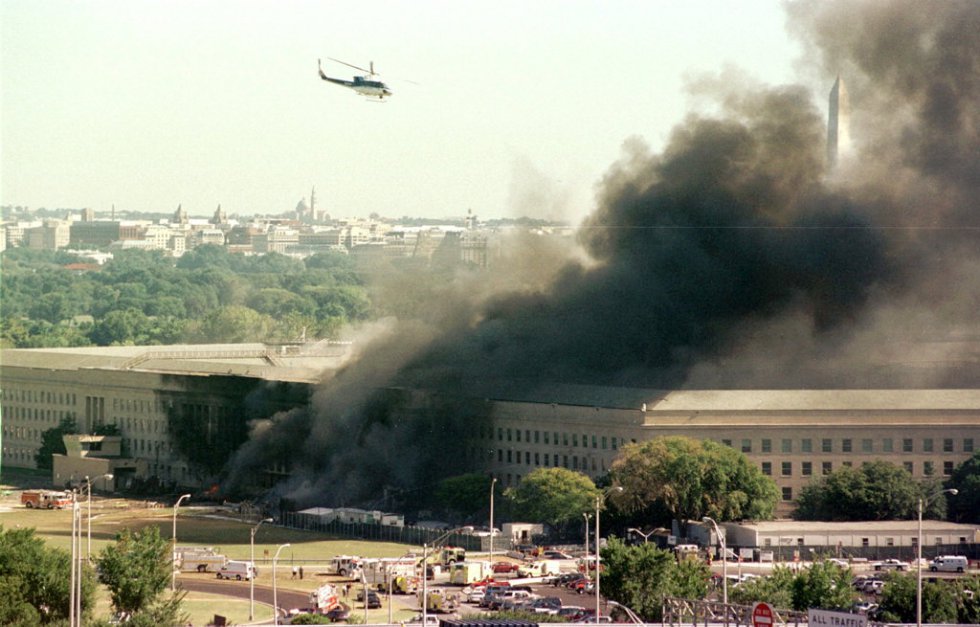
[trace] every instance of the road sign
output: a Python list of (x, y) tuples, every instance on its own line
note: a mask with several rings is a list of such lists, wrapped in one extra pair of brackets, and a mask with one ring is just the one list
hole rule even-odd
[(868, 620), (866, 615), (815, 609), (808, 609), (808, 622), (811, 627), (867, 627)]
[(772, 608), (768, 603), (762, 602), (758, 602), (753, 605), (751, 618), (753, 627), (772, 627), (774, 624), (774, 612)]

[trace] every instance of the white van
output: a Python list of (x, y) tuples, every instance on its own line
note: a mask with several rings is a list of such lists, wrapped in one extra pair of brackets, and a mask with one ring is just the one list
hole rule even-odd
[(247, 561), (239, 561), (231, 560), (224, 564), (217, 572), (217, 578), (224, 579), (248, 580), (254, 577), (256, 571), (253, 564)]
[(952, 572), (965, 572), (968, 568), (968, 559), (964, 556), (938, 556), (930, 562), (929, 570), (933, 572), (943, 571)]

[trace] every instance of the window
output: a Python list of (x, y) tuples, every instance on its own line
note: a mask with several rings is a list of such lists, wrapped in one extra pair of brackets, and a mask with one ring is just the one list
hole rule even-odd
[(535, 466), (540, 466), (540, 455), (537, 451), (534, 454), (534, 462)]
[(869, 453), (873, 452), (873, 439), (862, 439), (861, 444), (861, 448), (863, 453)]
[(765, 438), (761, 440), (761, 451), (764, 453), (770, 453), (772, 449), (772, 443), (771, 439)]
[(893, 537), (887, 537), (886, 536), (885, 541), (886, 546), (891, 547), (895, 546), (894, 539)]
[(592, 448), (597, 450), (598, 446), (597, 437), (596, 435), (592, 435)]
[(746, 453), (752, 453), (752, 443), (751, 439), (742, 439), (741, 444), (741, 452)]
[(964, 438), (963, 443), (963, 452), (971, 453), (974, 449), (974, 442), (973, 438)]
[(934, 442), (932, 438), (925, 438), (923, 441), (923, 452), (929, 453), (933, 452), (933, 444)]
[(722, 439), (722, 444), (726, 446), (731, 447), (732, 445), (732, 440), (730, 439)]
[(821, 445), (822, 449), (821, 450), (825, 453), (829, 453), (833, 452), (832, 440), (828, 438), (823, 438)]
[(771, 462), (762, 462), (761, 467), (762, 472), (764, 475), (771, 476), (772, 472), (772, 466)]
[(782, 497), (782, 501), (791, 501), (793, 497), (792, 496), (792, 487), (781, 487)]
[(522, 430), (518, 429), (516, 431), (516, 440), (517, 442), (521, 442), (521, 431)]
[(572, 446), (577, 447), (578, 445), (578, 434), (573, 434), (572, 437)]
[(812, 462), (807, 461), (801, 463), (801, 474), (804, 476), (812, 476)]
[(928, 476), (932, 476), (934, 473), (934, 463), (931, 461), (925, 461), (924, 464), (923, 471), (924, 475)]
[(943, 452), (948, 453), (954, 452), (953, 438), (943, 438)]
[[(564, 432), (562, 434), (562, 439), (563, 445), (567, 447), (569, 443), (568, 440), (568, 434)], [(556, 440), (557, 442), (557, 437)]]
[(792, 453), (792, 440), (788, 439), (782, 439), (781, 444), (781, 451), (784, 453)]
[(507, 451), (507, 462), (510, 463), (512, 462), (512, 452), (509, 448)]
[(582, 444), (583, 448), (587, 448), (588, 446), (588, 437), (586, 434), (582, 434)]
[(821, 466), (822, 474), (827, 475), (831, 474), (832, 470), (832, 462), (824, 461)]
[(540, 433), (540, 431), (536, 430), (534, 432), (534, 443), (537, 444), (539, 443)]
[(528, 430), (525, 430), (525, 442), (530, 442), (531, 440), (531, 432), (528, 428)]
[(943, 476), (950, 476), (953, 471), (954, 465), (952, 461), (943, 461)]
[(607, 437), (602, 435), (601, 440), (601, 447), (603, 450), (607, 449)]
[(545, 431), (543, 434), (543, 438), (544, 444), (549, 444), (549, 432)]
[(842, 440), (842, 452), (847, 453), (852, 453), (852, 441), (849, 437)]
[(914, 474), (914, 466), (912, 462), (903, 462), (903, 466), (904, 470), (910, 474)]
[(509, 427), (506, 432), (507, 436), (507, 440), (508, 442), (512, 441), (512, 431)]
[(894, 451), (893, 444), (893, 440), (890, 438), (886, 438), (882, 440), (882, 451), (889, 453)]
[(782, 476), (792, 476), (792, 462), (785, 461), (781, 463), (781, 472)]
[(801, 452), (808, 453), (812, 452), (812, 440), (808, 438), (801, 440)]
[(868, 537), (865, 537), (861, 538), (861, 543), (862, 547), (869, 547), (870, 545), (870, 541)]
[(910, 438), (904, 438), (902, 441), (902, 446), (903, 452), (909, 453), (913, 452), (913, 440)]

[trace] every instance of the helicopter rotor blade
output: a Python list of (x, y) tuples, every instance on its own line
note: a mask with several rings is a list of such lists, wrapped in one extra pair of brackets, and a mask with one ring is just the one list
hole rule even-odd
[(347, 66), (360, 71), (366, 72), (373, 75), (374, 74), (373, 69), (373, 62), (371, 62), (371, 70), (367, 69), (348, 63), (332, 57), (327, 58), (333, 61)]

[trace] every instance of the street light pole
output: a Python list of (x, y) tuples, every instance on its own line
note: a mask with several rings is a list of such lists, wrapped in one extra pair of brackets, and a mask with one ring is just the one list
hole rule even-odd
[(600, 508), (609, 494), (613, 492), (623, 492), (622, 486), (614, 486), (596, 496), (595, 527), (595, 533), (596, 537), (595, 544), (595, 605), (596, 609), (595, 618), (597, 625), (600, 621), (600, 572), (601, 568), (600, 545)]
[(72, 494), (72, 520), (71, 543), (70, 593), (70, 600), (69, 615), (70, 627), (76, 627), (75, 609), (76, 605), (76, 573), (77, 551), (76, 544), (78, 511), (77, 494)]
[(640, 530), (636, 528), (629, 528), (628, 531), (634, 532), (643, 537), (644, 539), (644, 544), (648, 543), (648, 539), (654, 532), (653, 530), (649, 533), (645, 533)]
[(922, 623), (922, 578), (921, 574), (922, 568), (922, 533), (923, 513), (924, 507), (943, 494), (948, 493), (954, 496), (958, 494), (958, 490), (954, 488), (942, 490), (929, 499), (924, 499), (920, 496), (918, 500), (918, 519), (917, 552), (916, 566), (917, 574), (916, 605), (916, 623), (917, 627), (921, 627)]
[(490, 495), (490, 508), (489, 521), (490, 531), (489, 529), (490, 537), (489, 560), (490, 564), (490, 576), (492, 579), (493, 573), (493, 563), (494, 541), (494, 495), (495, 485), (497, 481), (497, 477), (493, 477), (491, 482)]
[(272, 522), (273, 518), (266, 518), (261, 520), (250, 529), (250, 564), (251, 571), (249, 579), (250, 583), (250, 593), (249, 616), (249, 620), (250, 622), (254, 620), (254, 590), (255, 568), (254, 545), (254, 538), (259, 527), (266, 522)]
[(184, 494), (177, 500), (173, 508), (172, 544), (172, 561), (171, 584), (171, 590), (175, 592), (176, 552), (176, 523), (177, 511), (182, 501), (191, 497), (191, 494)]
[(584, 545), (585, 555), (586, 559), (588, 559), (589, 553), (589, 522), (590, 514), (586, 512), (583, 515), (585, 522), (585, 541)]
[(727, 549), (726, 542), (715, 520), (709, 517), (705, 516), (702, 520), (713, 525), (721, 550), (722, 565), (723, 589), (723, 602), (726, 606), (725, 612), (726, 618), (726, 624), (728, 614), (727, 605), (728, 601), (727, 588)]
[(427, 562), (428, 556), (428, 552), (427, 543), (423, 543), (423, 550), (422, 573), (422, 627), (427, 627), (427, 574), (428, 566)]
[(278, 615), (279, 611), (277, 597), (277, 576), (276, 572), (277, 568), (277, 562), (281, 549), (291, 546), (288, 542), (278, 547), (273, 559), (273, 593), (274, 597), (273, 601), (274, 609), (274, 625), (278, 625)]

